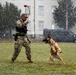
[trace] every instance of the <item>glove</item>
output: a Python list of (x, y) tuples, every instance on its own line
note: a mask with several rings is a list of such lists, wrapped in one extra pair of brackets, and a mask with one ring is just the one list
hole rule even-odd
[(31, 42), (31, 40), (27, 40), (29, 41), (30, 44)]

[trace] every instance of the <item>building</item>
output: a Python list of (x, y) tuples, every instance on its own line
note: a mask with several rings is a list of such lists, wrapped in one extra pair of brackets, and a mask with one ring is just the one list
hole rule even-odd
[[(18, 5), (18, 8), (22, 10), (22, 13), (26, 13), (24, 12), (29, 13), (30, 13), (29, 18), (30, 23), (28, 25), (28, 31), (29, 29), (28, 34), (31, 35), (31, 37), (40, 38), (41, 38), (43, 34), (43, 29), (47, 28), (48, 29), (56, 29), (57, 27), (54, 22), (53, 18), (53, 14), (52, 14), (54, 10), (54, 8), (58, 6), (57, 1), (58, 0), (1, 0), (1, 3), (5, 3), (6, 1), (9, 2), (14, 3), (17, 7)], [(30, 12), (28, 8), (29, 7), (24, 7), (24, 5), (25, 5), (29, 6), (30, 10)], [(74, 0), (73, 1), (75, 6), (76, 2), (75, 0)]]
[(53, 29), (55, 28), (55, 26), (53, 18), (52, 13), (54, 9), (57, 5), (57, 1), (55, 0), (47, 0), (49, 1), (45, 0), (1, 0), (1, 4), (2, 2), (3, 4), (7, 1), (8, 2), (14, 3), (17, 7), (18, 5), (18, 8), (22, 10), (22, 13), (26, 13), (24, 12), (28, 13), (29, 11), (29, 9), (23, 6), (26, 4), (29, 6), (30, 10), (29, 20), (30, 22), (28, 25), (28, 31), (29, 29), (28, 34), (32, 36), (32, 37), (41, 38), (39, 37), (43, 35), (43, 30), (44, 28)]
[[(28, 29), (32, 31), (27, 33), (32, 34), (32, 36), (36, 37), (37, 38), (41, 38), (41, 37), (43, 33), (43, 29), (47, 28), (48, 29), (54, 29), (55, 27), (54, 21), (53, 18), (53, 14), (52, 13), (54, 9), (57, 5), (56, 6), (57, 2), (56, 0), (48, 0), (50, 1), (44, 0), (25, 0), (25, 4), (27, 4), (29, 6), (30, 10), (30, 17), (29, 15), (30, 24), (28, 25)], [(26, 6), (25, 8), (25, 12), (28, 12), (28, 8)]]

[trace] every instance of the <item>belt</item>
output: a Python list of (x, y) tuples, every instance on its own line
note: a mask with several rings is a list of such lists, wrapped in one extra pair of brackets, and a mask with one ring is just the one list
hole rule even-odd
[(16, 36), (25, 36), (25, 33), (16, 32), (17, 33), (12, 35)]
[(25, 35), (25, 33), (20, 32), (16, 32), (16, 34), (20, 34)]

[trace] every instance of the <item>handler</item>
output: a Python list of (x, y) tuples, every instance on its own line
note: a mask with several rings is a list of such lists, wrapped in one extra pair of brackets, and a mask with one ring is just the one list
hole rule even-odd
[(29, 43), (30, 45), (31, 41), (28, 37), (27, 34), (27, 24), (30, 22), (26, 19), (29, 17), (25, 14), (22, 14), (21, 17), (21, 19), (16, 21), (16, 28), (15, 41), (14, 48), (14, 52), (11, 59), (11, 62), (14, 62), (18, 56), (21, 50), (22, 46), (25, 47), (26, 55), (29, 63), (33, 63), (31, 59), (31, 49)]

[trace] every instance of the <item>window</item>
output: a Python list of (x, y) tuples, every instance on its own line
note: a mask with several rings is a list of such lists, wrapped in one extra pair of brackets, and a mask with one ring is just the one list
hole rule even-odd
[(16, 0), (11, 0), (14, 1), (18, 1)]
[(41, 1), (45, 1), (43, 0), (38, 0)]
[(39, 30), (42, 31), (44, 27), (44, 21), (39, 21)]
[(25, 7), (25, 12), (26, 14), (30, 14), (30, 5), (29, 7)]
[(29, 0), (24, 0), (27, 1), (31, 1)]
[(53, 13), (56, 7), (57, 6), (52, 6), (52, 13)]
[(55, 29), (55, 24), (53, 20), (52, 23), (52, 29)]
[(27, 26), (28, 31), (31, 31), (31, 22), (29, 22)]
[(44, 6), (39, 6), (38, 9), (38, 14), (41, 16), (45, 15), (44, 14)]

